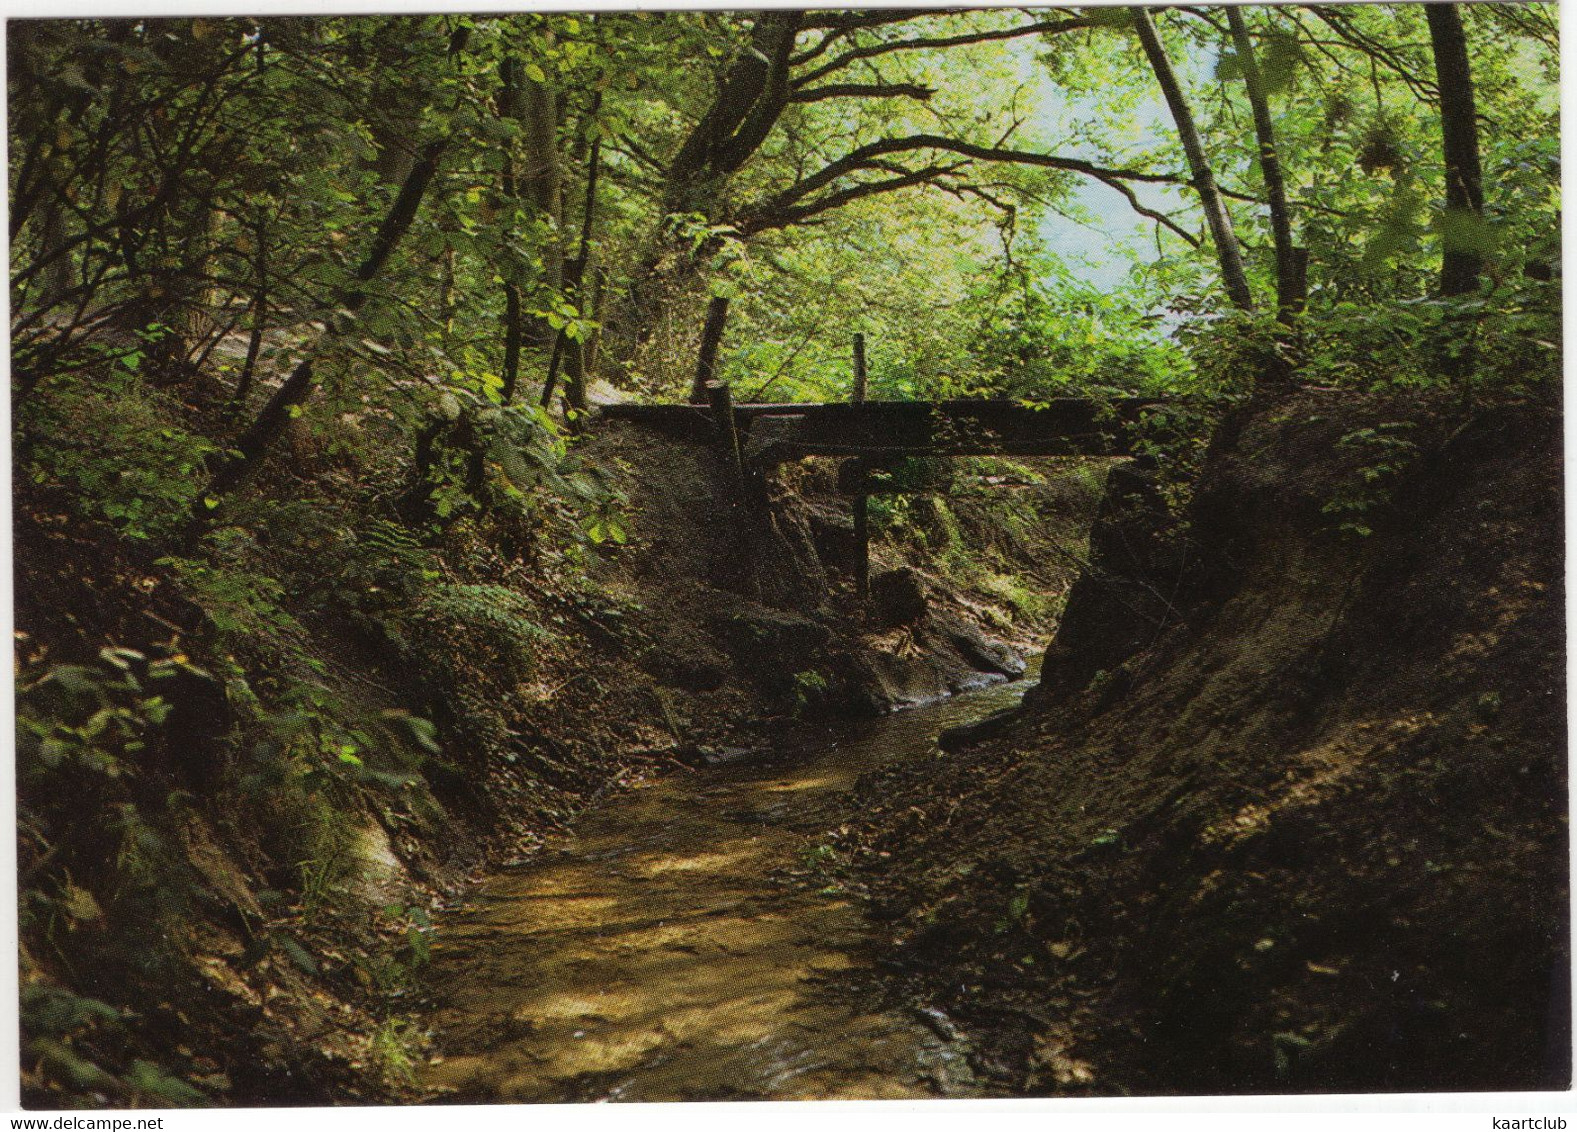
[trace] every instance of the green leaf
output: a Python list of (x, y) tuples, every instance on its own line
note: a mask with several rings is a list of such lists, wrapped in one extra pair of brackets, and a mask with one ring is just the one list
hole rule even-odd
[(279, 936), (278, 941), (281, 948), (285, 953), (296, 965), (309, 974), (318, 974), (319, 966), (310, 954), (295, 940), (288, 936)]
[(1445, 212), (1439, 217), (1436, 226), (1442, 238), (1446, 251), (1473, 254), (1487, 258), (1495, 255), (1500, 245), (1500, 232), (1493, 222), (1468, 209), (1452, 209)]

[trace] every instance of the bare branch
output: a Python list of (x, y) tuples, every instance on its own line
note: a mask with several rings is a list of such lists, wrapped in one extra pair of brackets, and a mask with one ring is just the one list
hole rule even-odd
[(930, 16), (954, 14), (960, 10), (936, 9), (901, 9), (893, 8), (859, 12), (839, 11), (820, 13), (807, 13), (800, 26), (806, 29), (823, 29), (846, 32), (858, 29), (888, 25)]
[(962, 166), (930, 166), (888, 179), (857, 184), (825, 195), (806, 204), (753, 215), (738, 222), (737, 226), (742, 236), (748, 237), (763, 231), (804, 223), (816, 215), (866, 197), (900, 190), (922, 184), (931, 183)]
[[(975, 144), (933, 135), (915, 135), (879, 141), (859, 148), (806, 177), (773, 198), (747, 210), (736, 223), (743, 235), (790, 226), (858, 199), (924, 184), (938, 184), (940, 178), (959, 172), (972, 161), (1024, 164), (1078, 173), (1098, 181), (1121, 193), (1135, 212), (1167, 228), (1195, 248), (1201, 241), (1163, 212), (1145, 205), (1127, 182), (1188, 185), (1191, 179), (1177, 175), (1103, 167), (1083, 160)], [(883, 158), (892, 154), (919, 150), (949, 151), (969, 160), (912, 170)], [(819, 196), (812, 196), (844, 177), (865, 170), (879, 170), (895, 175), (884, 180), (863, 182)], [(967, 191), (1005, 210), (1012, 207), (989, 196), (977, 185), (939, 185), (955, 195)], [(1250, 201), (1256, 198), (1235, 194), (1225, 194)]]
[(1142, 204), (1133, 189), (1118, 178), (1092, 174), (1098, 180), (1119, 192), (1126, 198), (1133, 211), (1166, 227), (1187, 242), (1190, 246), (1198, 248), (1201, 242), (1198, 238), (1178, 225), (1166, 214)]
[(1106, 168), (1084, 160), (1003, 148), (983, 146), (937, 135), (917, 134), (904, 137), (884, 139), (858, 148), (787, 189), (763, 207), (752, 211), (762, 214), (771, 214), (793, 206), (811, 194), (856, 171), (875, 167), (878, 159), (897, 153), (928, 149), (950, 152), (975, 160), (1021, 164), (1063, 170), (1103, 179), (1107, 177), (1152, 183), (1191, 184), (1191, 180), (1179, 175)]
[(1397, 56), (1392, 50), (1363, 33), (1344, 16), (1322, 6), (1310, 6), (1309, 11), (1334, 31), (1344, 45), (1362, 52), (1400, 77), (1420, 97), (1433, 101), (1439, 98), (1439, 87), (1419, 75), (1417, 66)]
[(867, 97), (872, 98), (905, 97), (927, 102), (936, 93), (934, 88), (912, 83), (878, 83), (838, 83), (797, 90), (790, 98), (791, 102), (806, 103), (841, 97)]
[(665, 175), (667, 170), (663, 164), (627, 134), (620, 134), (611, 139), (608, 147), (614, 152), (631, 157), (639, 164), (660, 176)]

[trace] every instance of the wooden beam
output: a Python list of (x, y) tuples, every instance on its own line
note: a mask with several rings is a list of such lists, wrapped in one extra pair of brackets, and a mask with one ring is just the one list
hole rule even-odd
[[(743, 404), (732, 406), (738, 429), (749, 438), (743, 453), (752, 466), (768, 466), (809, 456), (891, 458), (906, 456), (991, 455), (1129, 455), (1132, 443), (1128, 427), (1136, 423), (1145, 410), (1168, 403), (1150, 398), (1087, 399), (1061, 398), (1031, 406), (1015, 400), (874, 401), (821, 403)], [(711, 416), (703, 409), (681, 405), (610, 405), (602, 408), (604, 417), (639, 422), (658, 429), (703, 440), (711, 435)], [(774, 420), (771, 429), (755, 427), (765, 417)]]
[(851, 400), (856, 403), (865, 402), (867, 395), (867, 373), (865, 349), (865, 339), (863, 333), (854, 333), (853, 340), (854, 389)]

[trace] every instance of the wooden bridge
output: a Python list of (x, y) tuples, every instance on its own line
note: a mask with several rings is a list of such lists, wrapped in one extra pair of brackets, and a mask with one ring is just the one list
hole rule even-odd
[(1059, 398), (1041, 402), (1000, 399), (961, 399), (926, 401), (868, 401), (864, 334), (853, 337), (853, 381), (850, 401), (823, 403), (733, 403), (729, 385), (711, 380), (729, 300), (718, 296), (710, 303), (690, 404), (639, 405), (617, 404), (600, 407), (601, 418), (634, 422), (656, 430), (714, 444), (734, 480), (734, 506), (744, 505), (767, 471), (781, 463), (811, 457), (840, 457), (839, 486), (852, 497), (857, 553), (856, 584), (861, 597), (868, 595), (868, 496), (874, 492), (906, 491), (893, 480), (872, 477), (907, 458), (982, 455), (1033, 456), (1132, 455), (1132, 430), (1146, 410), (1163, 404), (1156, 399), (1126, 398), (1109, 399)]
[(1134, 398), (1107, 400), (1063, 398), (1037, 404), (1011, 400), (865, 401), (863, 365), (859, 365), (854, 399), (848, 402), (816, 403), (733, 404), (727, 384), (706, 382), (707, 405), (607, 405), (599, 411), (604, 419), (622, 420), (716, 446), (735, 483), (734, 506), (744, 506), (763, 474), (778, 464), (808, 457), (840, 457), (839, 486), (851, 496), (856, 548), (855, 584), (861, 599), (869, 595), (869, 494), (905, 489), (872, 474), (888, 470), (907, 457), (981, 455), (1042, 456), (1132, 454), (1131, 426), (1159, 401)]

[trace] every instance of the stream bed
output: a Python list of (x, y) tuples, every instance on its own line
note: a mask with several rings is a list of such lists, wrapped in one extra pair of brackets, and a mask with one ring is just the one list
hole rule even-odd
[(979, 1095), (958, 1037), (944, 1017), (882, 1009), (853, 988), (869, 962), (875, 935), (854, 897), (808, 884), (824, 833), (852, 817), (849, 792), (859, 775), (894, 759), (936, 758), (939, 732), (1013, 706), (1036, 676), (883, 717), (843, 725), (825, 738), (690, 772), (656, 777), (608, 799), (522, 867), (488, 877), (442, 923), (431, 976), (437, 1053), (419, 1076), (440, 1100), (469, 1103), (934, 1097)]

